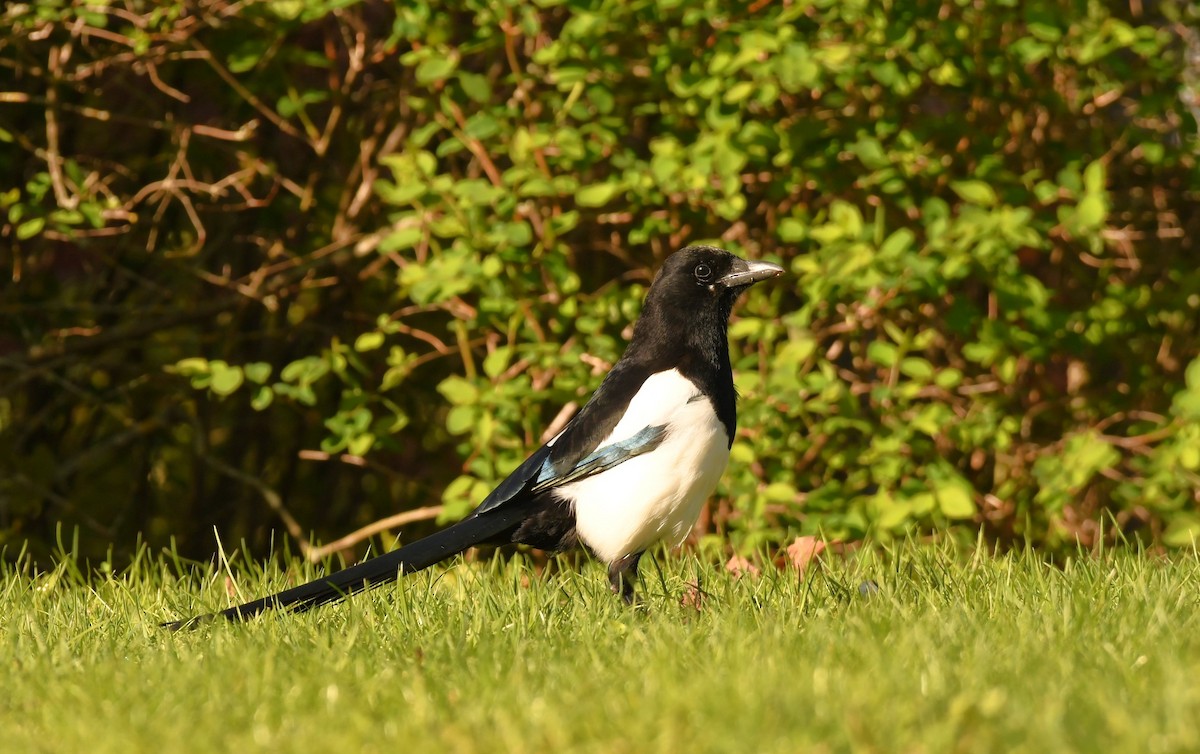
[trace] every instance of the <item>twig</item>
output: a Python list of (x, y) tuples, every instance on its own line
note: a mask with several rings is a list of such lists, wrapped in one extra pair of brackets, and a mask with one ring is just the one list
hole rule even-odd
[(305, 135), (284, 119), (273, 109), (269, 107), (256, 96), (242, 85), (224, 66), (219, 63), (209, 50), (198, 41), (193, 39), (192, 43), (197, 50), (204, 54), (204, 58), (218, 75), (224, 80), (247, 102), (284, 133), (313, 146)]
[(521, 31), (520, 27), (512, 21), (511, 9), (506, 6), (504, 19), (500, 21), (500, 27), (504, 36), (505, 54), (515, 80), (519, 81), (524, 75), (518, 60), (514, 44), (514, 38), (520, 35)]
[(570, 401), (563, 406), (555, 417), (546, 428), (542, 434), (541, 439), (542, 444), (548, 441), (552, 438), (559, 434), (579, 409), (578, 403), (574, 401)]
[[(71, 210), (77, 207), (78, 197), (68, 194), (62, 170), (62, 161), (59, 143), (59, 131), (57, 117), (58, 97), (56, 84), (52, 81), (47, 89), (46, 102), (44, 113), (46, 122), (47, 152), (46, 160), (49, 174), (56, 199), (60, 208)], [(54, 46), (50, 50), (48, 67), (55, 79), (59, 78), (60, 68), (60, 47)]]
[(277, 514), (292, 537), (298, 544), (302, 554), (307, 557), (313, 548), (311, 544), (305, 537), (302, 528), (298, 522), (283, 505), (280, 495), (259, 478), (241, 471), (227, 464), (214, 456), (201, 450), (199, 454), (202, 460), (219, 472), (244, 483), (258, 491), (269, 507)]
[(411, 523), (433, 519), (441, 514), (443, 506), (439, 505), (419, 508), (390, 516), (363, 527), (330, 543), (321, 546), (309, 548), (306, 553), (307, 559), (311, 562), (319, 562), (331, 554), (348, 548), (383, 531)]
[(1126, 437), (1103, 434), (1099, 437), (1111, 445), (1126, 449), (1143, 452), (1148, 450), (1148, 446), (1168, 438), (1178, 431), (1177, 423), (1173, 421), (1165, 426), (1138, 436)]
[(504, 187), (504, 181), (480, 140), (469, 135), (466, 130), (466, 119), (461, 109), (452, 100), (446, 100), (446, 106), (450, 111), (461, 131), (457, 136), (479, 161), (480, 165), (494, 186), (500, 188)]
[(147, 62), (145, 66), (149, 79), (154, 86), (165, 94), (183, 103), (190, 103), (191, 97), (163, 81), (158, 74), (157, 67), (153, 62)]
[(452, 352), (453, 350), (450, 346), (433, 334), (423, 330), (409, 326), (397, 321), (392, 321), (389, 327), (395, 328), (397, 332), (419, 339), (433, 346), (439, 353), (444, 355)]

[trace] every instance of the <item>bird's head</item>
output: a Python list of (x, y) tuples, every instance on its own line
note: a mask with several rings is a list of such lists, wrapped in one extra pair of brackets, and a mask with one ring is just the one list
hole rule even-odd
[(627, 356), (639, 358), (674, 359), (681, 350), (705, 354), (710, 361), (728, 363), (726, 328), (731, 311), (738, 296), (753, 284), (782, 275), (783, 269), (777, 265), (765, 262), (744, 260), (724, 250), (705, 246), (690, 246), (669, 256), (656, 276), (646, 297)]
[(647, 305), (655, 300), (668, 308), (693, 312), (716, 311), (727, 317), (737, 296), (755, 283), (782, 275), (784, 268), (768, 262), (744, 260), (722, 249), (706, 246), (690, 246), (670, 255), (655, 278), (647, 297)]

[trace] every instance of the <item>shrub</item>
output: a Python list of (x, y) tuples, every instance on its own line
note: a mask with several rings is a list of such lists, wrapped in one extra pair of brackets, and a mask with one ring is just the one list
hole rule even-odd
[(684, 244), (704, 241), (787, 264), (791, 281), (751, 293), (730, 329), (743, 411), (731, 465), (703, 528), (749, 548), (810, 531), (848, 539), (950, 525), (1054, 547), (1111, 534), (1185, 545), (1200, 531), (1200, 365), (1196, 326), (1200, 281), (1194, 265), (1197, 89), (1195, 12), (1180, 2), (1118, 8), (1099, 3), (757, 3), (512, 0), (502, 3), (274, 1), (130, 3), (115, 6), (75, 3), (9, 4), (0, 36), (0, 62), (10, 74), (0, 113), (0, 195), (10, 267), (0, 329), (0, 529), (7, 541), (49, 546), (59, 521), (85, 527), (87, 552), (176, 536), (183, 553), (208, 552), (212, 528), (261, 548), (281, 516), (292, 537), (336, 533), (397, 510), (444, 501), (443, 518), (459, 517), (534, 446), (565, 404), (583, 401), (621, 351), (648, 281), (661, 258)]

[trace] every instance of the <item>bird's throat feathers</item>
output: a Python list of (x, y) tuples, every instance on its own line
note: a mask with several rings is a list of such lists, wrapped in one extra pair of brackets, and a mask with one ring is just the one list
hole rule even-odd
[(699, 360), (717, 370), (729, 371), (727, 328), (732, 302), (726, 303), (723, 296), (717, 297), (707, 306), (697, 309), (689, 309), (664, 303), (652, 296), (647, 298), (635, 328), (626, 356), (640, 360), (661, 361), (666, 365), (681, 359), (692, 361)]
[(736, 426), (736, 399), (727, 342), (727, 325), (731, 304), (718, 300), (705, 307), (686, 309), (663, 304), (650, 295), (635, 326), (633, 338), (622, 360), (640, 365), (645, 372), (652, 373), (675, 369), (701, 387), (714, 403), (714, 409), (727, 430), (731, 442)]

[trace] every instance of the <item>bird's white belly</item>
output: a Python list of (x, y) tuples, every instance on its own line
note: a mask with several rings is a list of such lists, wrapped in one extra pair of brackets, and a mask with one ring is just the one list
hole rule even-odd
[[(667, 403), (656, 407), (668, 429), (662, 444), (652, 451), (629, 459), (606, 471), (559, 488), (558, 495), (573, 503), (579, 539), (604, 561), (610, 563), (630, 554), (641, 552), (661, 540), (672, 546), (681, 543), (694, 525), (704, 501), (710, 496), (727, 464), (729, 445), (725, 427), (718, 419), (709, 399), (694, 393), (694, 387), (675, 372), (662, 374), (673, 379), (665, 396), (659, 391), (658, 399), (668, 398)], [(674, 379), (687, 383), (690, 394), (681, 395), (673, 389), (681, 386)], [(613, 434), (616, 440), (627, 430), (619, 425)], [(631, 410), (628, 415), (637, 416), (641, 411)]]

